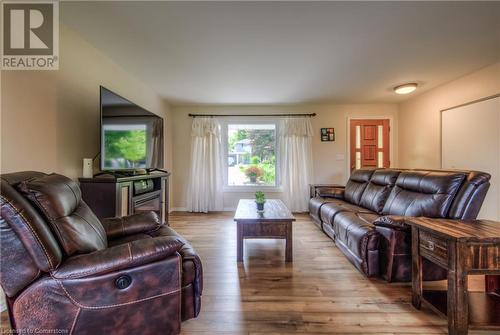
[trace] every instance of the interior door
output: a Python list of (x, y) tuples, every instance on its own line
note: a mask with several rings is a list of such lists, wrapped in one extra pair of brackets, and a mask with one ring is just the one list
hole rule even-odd
[(351, 170), (358, 169), (363, 167), (380, 168), (388, 168), (390, 165), (389, 131), (390, 133), (389, 119), (370, 119), (366, 120), (350, 120), (350, 156)]

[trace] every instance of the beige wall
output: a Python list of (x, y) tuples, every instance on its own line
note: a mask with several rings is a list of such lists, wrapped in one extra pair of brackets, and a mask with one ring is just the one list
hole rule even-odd
[(19, 170), (37, 169), (43, 171), (55, 171), (57, 164), (56, 145), (56, 118), (57, 102), (56, 73), (52, 71), (2, 71), (1, 86), (2, 99), (1, 104), (1, 172), (9, 172)]
[[(190, 136), (191, 118), (187, 117), (189, 113), (212, 114), (260, 114), (293, 113), (318, 113), (312, 120), (315, 134), (313, 138), (314, 178), (316, 183), (344, 183), (347, 178), (347, 162), (348, 158), (347, 145), (347, 122), (349, 117), (367, 118), (380, 117), (392, 117), (393, 124), (394, 140), (397, 136), (398, 110), (396, 104), (369, 104), (335, 105), (325, 104), (322, 105), (270, 106), (249, 107), (235, 106), (184, 106), (172, 108), (174, 129), (173, 134), (174, 141), (173, 148), (174, 159), (173, 172), (173, 208), (178, 209), (184, 209), (190, 160)], [(235, 208), (238, 199), (254, 195), (249, 193), (224, 192), (224, 208), (229, 209)], [(336, 134), (336, 142), (320, 142), (319, 132), (321, 127), (334, 127)], [(397, 142), (394, 146), (392, 161), (393, 165), (397, 165)], [(281, 193), (271, 193), (267, 197), (280, 198)]]
[[(61, 173), (73, 178), (82, 176), (82, 158), (87, 157), (94, 157), (99, 150), (99, 85), (103, 85), (147, 109), (164, 118), (166, 131), (165, 146), (165, 169), (172, 170), (172, 133), (171, 114), (168, 104), (150, 88), (133, 77), (71, 30), (61, 25), (60, 38), (60, 69), (56, 71), (1, 71), (0, 118), (1, 173), (5, 173), (24, 170), (33, 170)], [(5, 310), (5, 303), (1, 293), (0, 309)]]
[(93, 157), (99, 152), (99, 84), (104, 86), (131, 100), (154, 113), (163, 117), (166, 121), (166, 168), (170, 170), (172, 165), (171, 128), (169, 105), (153, 90), (139, 81), (67, 27), (61, 25), (60, 40), (60, 69), (56, 71), (2, 71), (1, 82), (2, 99), (1, 128), (1, 173), (24, 170), (36, 170), (61, 173), (73, 178), (82, 176), (82, 158)]
[[(440, 111), (447, 108), (496, 94), (500, 93), (500, 63), (497, 63), (443, 85), (406, 101), (399, 106), (399, 134), (398, 138), (399, 146), (399, 166), (405, 168), (441, 168), (441, 134)], [(467, 140), (466, 133), (463, 141)]]
[[(349, 117), (391, 117), (393, 121), (392, 165), (402, 167), (440, 168), (440, 110), (449, 107), (500, 92), (500, 63), (498, 63), (412, 98), (401, 104), (359, 104), (339, 105), (331, 104), (245, 107), (237, 106), (182, 106), (170, 108), (166, 101), (68, 28), (61, 26), (61, 65), (59, 71), (1, 71), (1, 169), (2, 173), (30, 169), (62, 173), (74, 178), (81, 175), (81, 160), (85, 157), (93, 157), (99, 150), (99, 131), (98, 86), (102, 85), (130, 99), (166, 119), (166, 169), (173, 171), (173, 187), (172, 198), (174, 207), (181, 208), (185, 206), (186, 185), (189, 162), (190, 140), (190, 119), (188, 113), (236, 114), (241, 113), (318, 113), (313, 122), (316, 135), (313, 140), (315, 183), (344, 183), (347, 177), (347, 121)], [(320, 127), (334, 127), (336, 132), (336, 142), (321, 142), (318, 135)], [(232, 208), (239, 197), (248, 196), (247, 193), (225, 193), (225, 207)]]

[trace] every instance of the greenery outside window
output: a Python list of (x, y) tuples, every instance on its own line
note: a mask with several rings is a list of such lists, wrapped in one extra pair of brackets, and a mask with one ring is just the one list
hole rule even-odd
[(147, 124), (103, 124), (104, 154), (104, 168), (111, 169), (125, 169), (144, 168), (147, 166), (146, 162), (147, 156), (147, 147), (146, 143), (148, 135)]
[(246, 122), (234, 122), (228, 121), (224, 126), (224, 137), (226, 158), (225, 161), (226, 167), (225, 172), (226, 187), (241, 190), (245, 188), (252, 189), (260, 188), (264, 189), (275, 188), (279, 185), (278, 166), (277, 133), (277, 122), (254, 122), (250, 121)]

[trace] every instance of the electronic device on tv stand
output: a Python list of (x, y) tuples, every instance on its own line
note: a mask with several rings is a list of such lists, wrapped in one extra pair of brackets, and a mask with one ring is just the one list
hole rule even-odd
[(153, 168), (155, 169), (147, 169), (125, 170), (115, 170), (117, 171), (109, 170), (101, 171), (93, 175), (95, 177), (106, 175), (108, 175), (112, 176), (116, 178), (125, 177), (137, 176), (146, 175), (150, 175), (151, 173), (158, 172), (168, 174), (169, 172), (165, 170), (157, 168)]

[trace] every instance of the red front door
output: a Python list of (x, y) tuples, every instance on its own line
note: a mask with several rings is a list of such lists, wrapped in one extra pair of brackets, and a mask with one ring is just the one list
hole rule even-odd
[(363, 167), (382, 168), (386, 168), (390, 166), (389, 133), (389, 119), (370, 120), (350, 120), (350, 154), (351, 170), (358, 169)]

